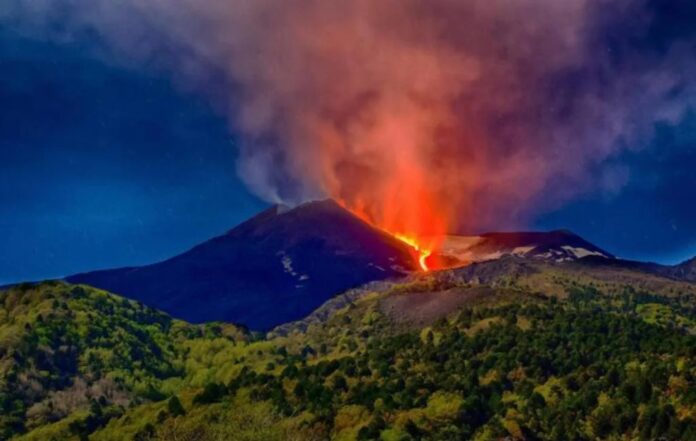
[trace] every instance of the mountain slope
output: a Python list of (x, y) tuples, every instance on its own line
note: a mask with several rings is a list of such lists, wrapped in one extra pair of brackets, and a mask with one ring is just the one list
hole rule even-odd
[(696, 257), (693, 258), (674, 266), (670, 268), (669, 274), (673, 277), (694, 282), (696, 282)]
[[(0, 439), (7, 439), (16, 434), (68, 418), (73, 424), (69, 431), (74, 439), (86, 432), (92, 431), (110, 419), (123, 413), (125, 407), (163, 398), (160, 389), (167, 380), (184, 377), (184, 342), (205, 335), (206, 327), (198, 327), (174, 320), (167, 315), (138, 303), (89, 287), (68, 285), (61, 282), (45, 282), (37, 285), (24, 284), (0, 293)], [(247, 334), (231, 325), (217, 326), (217, 335), (210, 338), (226, 337), (232, 340), (244, 340)]]
[(266, 335), (250, 335), (232, 325), (190, 325), (134, 302), (96, 289), (53, 282), (15, 287), (0, 294), (0, 428), (0, 439), (29, 441), (89, 439), (93, 441), (169, 441), (174, 439), (266, 441), (512, 439), (562, 440), (627, 439), (696, 440), (696, 285), (605, 260), (559, 262), (508, 256), (456, 269), (430, 273), (414, 273), (405, 278), (372, 283), (331, 299), (306, 321)]
[(191, 322), (222, 320), (243, 324), (255, 329), (266, 329), (282, 323), (302, 318), (333, 295), (367, 282), (401, 275), (413, 268), (413, 259), (407, 247), (399, 241), (370, 226), (329, 200), (304, 204), (296, 208), (273, 207), (233, 229), (226, 234), (206, 242), (183, 254), (163, 262), (143, 267), (108, 270), (70, 276), (66, 280), (72, 283), (84, 283), (135, 299)]
[[(611, 296), (634, 294), (653, 296), (673, 300), (696, 298), (696, 283), (676, 278), (663, 272), (673, 267), (592, 256), (576, 260), (558, 262), (551, 260), (529, 258), (508, 254), (497, 259), (475, 262), (469, 265), (425, 274), (418, 273), (399, 280), (372, 283), (335, 296), (302, 320), (281, 325), (272, 330), (273, 335), (287, 335), (297, 332), (304, 332), (311, 327), (323, 324), (333, 315), (367, 298), (383, 300), (395, 297), (389, 303), (390, 315), (395, 318), (421, 317), (417, 322), (421, 324), (444, 318), (460, 305), (482, 301), (499, 301), (502, 294), (512, 294), (517, 302), (520, 296), (537, 295), (542, 292), (544, 296), (565, 299), (578, 289), (590, 288)], [(430, 319), (423, 321), (424, 315)]]
[[(695, 357), (696, 297), (693, 293), (642, 293), (640, 274), (616, 282), (617, 287), (593, 281), (582, 264), (571, 262), (555, 263), (511, 256), (474, 265), (466, 275), (459, 270), (413, 275), (405, 280), (369, 284), (361, 294), (306, 328), (250, 342), (243, 346), (246, 357), (238, 356), (239, 347), (218, 349), (206, 358), (192, 353), (186, 364), (196, 368), (189, 374), (205, 382), (173, 389), (183, 408), (175, 414), (164, 402), (139, 404), (89, 435), (92, 440), (124, 441), (134, 439), (163, 441), (172, 439), (221, 440), (374, 440), (529, 439), (548, 440), (641, 439), (690, 440), (696, 437)], [(547, 295), (540, 284), (527, 288), (527, 277), (554, 271), (551, 279), (567, 274), (565, 295)], [(487, 274), (490, 279), (468, 280), (474, 274)], [(608, 273), (628, 270), (609, 267)], [(680, 283), (665, 277), (664, 283)]]
[(557, 230), (548, 232), (516, 232), (488, 233), (477, 236), (459, 236), (451, 235), (446, 237), (441, 254), (446, 257), (466, 263), (497, 259), (508, 255), (559, 262), (575, 260), (590, 256), (600, 257), (610, 259), (614, 256), (570, 231), (564, 230)]

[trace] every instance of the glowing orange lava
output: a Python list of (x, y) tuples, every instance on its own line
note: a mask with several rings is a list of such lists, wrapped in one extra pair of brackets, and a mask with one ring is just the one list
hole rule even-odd
[[(407, 233), (402, 232), (406, 229), (403, 224), (380, 221), (375, 220), (375, 216), (370, 216), (367, 211), (359, 207), (350, 206), (343, 201), (338, 201), (342, 206), (364, 221), (387, 233), (410, 247), (413, 251), (413, 255), (420, 269), (425, 272), (432, 270), (440, 269), (441, 263), (438, 259), (431, 259), (434, 255), (435, 250), (439, 248), (443, 239), (442, 235)], [(424, 219), (430, 225), (438, 226), (436, 231), (441, 232), (442, 218), (437, 216), (433, 216), (432, 211), (425, 211), (425, 215), (419, 220)]]
[(410, 246), (414, 249), (418, 256), (418, 262), (420, 266), (423, 271), (428, 271), (429, 269), (426, 259), (432, 254), (432, 250), (426, 249), (421, 246), (416, 239), (404, 235), (398, 234), (393, 234), (393, 236)]

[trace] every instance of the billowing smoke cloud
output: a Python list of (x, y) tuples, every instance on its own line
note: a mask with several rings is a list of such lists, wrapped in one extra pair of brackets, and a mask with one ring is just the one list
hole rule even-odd
[(631, 172), (610, 164), (625, 149), (638, 149), (649, 142), (656, 124), (678, 122), (694, 96), (694, 51), (691, 37), (676, 38), (659, 46), (647, 44), (655, 17), (645, 1), (563, 0), (226, 0), (24, 0), (0, 7), (1, 21), (50, 38), (95, 39), (125, 58), (168, 70), (180, 85), (206, 93), (225, 112), (242, 139), (238, 172), (252, 190), (268, 200), (295, 203), (318, 197), (332, 196), (390, 230), (418, 235), (445, 230), (518, 226), (540, 210), (550, 209), (586, 191), (619, 191)]

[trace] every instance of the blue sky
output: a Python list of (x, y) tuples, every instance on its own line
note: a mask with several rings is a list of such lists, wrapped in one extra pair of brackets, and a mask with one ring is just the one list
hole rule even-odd
[(108, 65), (84, 55), (82, 48), (32, 41), (8, 34), (0, 36), (0, 99), (4, 108), (0, 122), (0, 283), (54, 277), (95, 268), (148, 263), (168, 257), (212, 236), (222, 233), (266, 205), (250, 195), (236, 177), (234, 140), (230, 135), (227, 122), (196, 97), (181, 95), (166, 81), (147, 74)]

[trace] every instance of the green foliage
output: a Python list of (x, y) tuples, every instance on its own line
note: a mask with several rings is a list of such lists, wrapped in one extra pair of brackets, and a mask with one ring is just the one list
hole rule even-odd
[(229, 327), (213, 326), (198, 327), (175, 321), (167, 315), (136, 302), (85, 286), (73, 286), (58, 282), (47, 282), (36, 285), (25, 284), (0, 293), (0, 439), (7, 439), (31, 429), (59, 421), (76, 412), (88, 411), (87, 415), (71, 421), (68, 430), (77, 438), (84, 439), (111, 419), (124, 413), (124, 407), (146, 402), (164, 400), (168, 395), (160, 391), (169, 380), (186, 378), (185, 359), (186, 353), (185, 342), (195, 338), (220, 338), (223, 332), (240, 339)]
[[(594, 286), (570, 285), (567, 300), (511, 291), (474, 302), (440, 319), (420, 326), (397, 326), (379, 311), (379, 294), (354, 303), (300, 333), (266, 339), (226, 324), (189, 325), (138, 304), (90, 288), (56, 284), (21, 287), (0, 295), (0, 398), (0, 440), (26, 433), (23, 439), (164, 440), (405, 440), (504, 439), (577, 440), (695, 440), (696, 434), (696, 338), (691, 327), (696, 317), (693, 296), (663, 297), (628, 288), (610, 297)], [(407, 295), (405, 290), (392, 290), (387, 295)]]
[[(272, 402), (281, 415), (312, 414), (317, 422), (335, 424), (346, 405), (368, 410), (369, 420), (358, 429), (357, 439), (397, 438), (402, 439), (467, 439), (471, 437), (495, 438), (522, 436), (533, 439), (596, 439), (619, 438), (653, 439), (659, 436), (676, 440), (687, 439), (694, 424), (692, 391), (696, 384), (696, 337), (680, 329), (646, 322), (635, 310), (644, 298), (630, 297), (619, 302), (591, 290), (575, 293), (569, 301), (480, 307), (459, 313), (456, 320), (442, 320), (426, 329), (367, 338), (362, 349), (340, 358), (326, 357), (307, 364), (305, 346), (297, 345), (297, 359), (290, 352), (280, 373), (272, 376), (253, 369), (242, 370), (229, 387), (231, 395), (245, 389), (254, 401)], [(519, 317), (524, 317), (526, 325), (521, 327)]]

